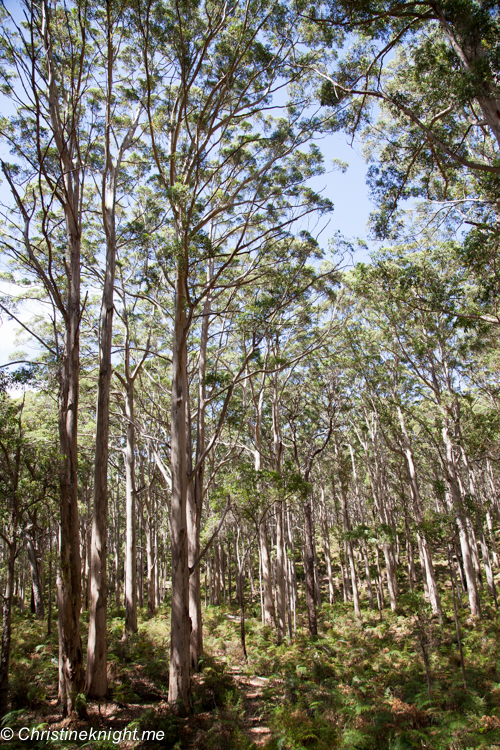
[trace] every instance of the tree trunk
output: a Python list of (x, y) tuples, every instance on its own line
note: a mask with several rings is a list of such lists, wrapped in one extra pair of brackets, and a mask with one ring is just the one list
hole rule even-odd
[(369, 603), (369, 607), (372, 611), (374, 608), (374, 603), (373, 590), (371, 581), (370, 566), (366, 539), (363, 539), (363, 553), (365, 565), (365, 572), (367, 587)]
[(349, 562), (350, 574), (353, 598), (354, 610), (356, 618), (361, 619), (361, 614), (359, 593), (358, 580), (354, 557), (353, 546), (350, 536), (351, 528), (347, 505), (347, 491), (344, 480), (341, 476), (341, 496), (342, 504), (343, 526), (347, 554)]
[(315, 595), (314, 568), (314, 545), (313, 530), (312, 513), (310, 501), (310, 496), (304, 504), (305, 538), (305, 568), (306, 590), (306, 598), (308, 614), (308, 623), (310, 635), (317, 635), (317, 621)]
[[(419, 550), (421, 554), (422, 571), (424, 578), (424, 588), (428, 594), (432, 610), (441, 620), (442, 616), (442, 608), (433, 565), (432, 555), (425, 535), (420, 528), (418, 532), (419, 540)], [(398, 414), (405, 445), (405, 455), (415, 518), (417, 524), (421, 527), (423, 521), (422, 512), (422, 504), (412, 448), (403, 413), (400, 407), (398, 407)]]
[(262, 572), (263, 619), (264, 624), (274, 629), (276, 625), (276, 617), (273, 596), (272, 586), (271, 567), (268, 542), (267, 524), (264, 516), (259, 525), (259, 530), (260, 552)]
[[(116, 248), (114, 218), (114, 207), (111, 215), (108, 207), (104, 215), (107, 242), (106, 269), (101, 308), (100, 361), (98, 384), (95, 454), (94, 483), (94, 496), (90, 561), (90, 604), (85, 692), (88, 696), (95, 699), (105, 698), (107, 692), (107, 537), (108, 515), (108, 462), (109, 440), (109, 407), (112, 370), (111, 357), (114, 302), (113, 302)], [(108, 205), (107, 195), (103, 203)]]
[(469, 600), (471, 615), (475, 617), (480, 617), (480, 605), (468, 534), (467, 527), (467, 523), (464, 511), (457, 475), (452, 443), (448, 433), (448, 429), (445, 423), (442, 428), (442, 432), (443, 440), (446, 452), (446, 460), (447, 476), (454, 508), (456, 515), (456, 521), (459, 531), (459, 535)]
[(329, 602), (331, 606), (334, 602), (335, 595), (334, 588), (333, 575), (332, 571), (329, 532), (326, 514), (326, 510), (324, 490), (325, 489), (321, 488), (320, 516), (320, 520), (322, 532), (324, 553), (325, 557), (329, 590)]
[(277, 541), (276, 576), (276, 593), (277, 627), (277, 641), (280, 645), (285, 635), (285, 630), (286, 626), (285, 622), (286, 614), (285, 589), (286, 573), (285, 566), (286, 562), (285, 553), (284, 524), (284, 511), (283, 502), (276, 503), (276, 511), (277, 527), (276, 531)]
[(115, 506), (114, 551), (115, 584), (115, 608), (119, 608), (121, 603), (120, 598), (121, 566), (120, 568), (120, 519), (119, 496), (119, 484), (118, 480), (116, 485)]
[(15, 566), (16, 550), (16, 546), (15, 542), (11, 542), (8, 546), (7, 555), (7, 565), (5, 589), (3, 596), (2, 619), (2, 639), (0, 659), (0, 717), (3, 717), (8, 712), (9, 692), (9, 664), (10, 658), (11, 636), (12, 603), (13, 597)]
[(174, 329), (172, 353), (171, 443), (171, 472), (172, 476), (171, 519), (172, 596), (170, 653), (169, 702), (176, 704), (181, 711), (189, 712), (191, 708), (190, 655), (189, 581), (187, 526), (187, 489), (188, 485), (186, 459), (187, 451), (186, 419), (188, 391), (186, 337), (187, 323), (185, 306), (187, 302), (186, 281), (181, 265), (179, 265), (176, 286)]
[(80, 628), (81, 594), (81, 568), (78, 509), (78, 434), (77, 430), (79, 390), (79, 341), (81, 310), (80, 305), (80, 233), (69, 206), (67, 210), (67, 224), (69, 255), (69, 274), (65, 349), (60, 375), (59, 410), (58, 418), (60, 445), (60, 554), (58, 584), (58, 602), (59, 606), (61, 694), (63, 717), (75, 711), (77, 695), (84, 689), (83, 655)]
[(156, 611), (155, 583), (156, 553), (154, 545), (154, 534), (153, 499), (149, 491), (145, 494), (146, 514), (146, 526), (145, 530), (146, 540), (147, 562), (147, 614), (148, 618), (153, 617)]
[(136, 500), (135, 477), (135, 437), (134, 414), (134, 382), (127, 378), (125, 396), (126, 434), (125, 464), (126, 478), (126, 526), (125, 549), (125, 573), (124, 590), (125, 612), (125, 634), (137, 632), (137, 558), (136, 525)]

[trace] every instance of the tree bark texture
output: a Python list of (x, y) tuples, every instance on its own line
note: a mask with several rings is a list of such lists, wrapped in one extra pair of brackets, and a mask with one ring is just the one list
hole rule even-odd
[(186, 336), (187, 331), (186, 308), (187, 299), (186, 290), (186, 278), (180, 263), (178, 270), (176, 285), (174, 329), (172, 353), (171, 443), (171, 471), (172, 475), (171, 520), (172, 597), (171, 620), (170, 669), (168, 701), (178, 705), (180, 711), (189, 712), (191, 708), (190, 656), (189, 577), (187, 527), (187, 496), (188, 482), (186, 460), (187, 453), (186, 414), (188, 394)]

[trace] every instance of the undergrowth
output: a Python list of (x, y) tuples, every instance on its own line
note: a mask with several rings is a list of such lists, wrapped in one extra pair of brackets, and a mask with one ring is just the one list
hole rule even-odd
[[(154, 746), (174, 750), (250, 750), (255, 747), (249, 737), (244, 695), (230, 667), (248, 678), (257, 675), (265, 679), (261, 699), (261, 721), (272, 730), (268, 750), (458, 750), (485, 748), (500, 750), (500, 621), (497, 613), (488, 609), (482, 621), (471, 620), (466, 609), (460, 610), (460, 628), (464, 651), (466, 686), (463, 682), (456, 632), (450, 602), (445, 599), (446, 615), (441, 624), (417, 599), (407, 596), (396, 613), (384, 611), (383, 618), (365, 608), (362, 623), (355, 622), (351, 606), (343, 603), (323, 607), (319, 614), (319, 636), (310, 638), (300, 617), (296, 639), (277, 645), (273, 633), (253, 615), (246, 622), (248, 663), (242, 658), (238, 610), (227, 606), (211, 607), (204, 611), (205, 654), (201, 672), (193, 678), (193, 715), (187, 719), (176, 716), (167, 702), (168, 682), (169, 612), (165, 606), (149, 621), (141, 612), (138, 633), (123, 640), (124, 611), (111, 611), (108, 623), (109, 700), (101, 708), (89, 703), (89, 721), (104, 726), (137, 727), (164, 731), (164, 740)], [(57, 633), (47, 638), (44, 625), (26, 613), (14, 617), (11, 675), (12, 726), (35, 726), (57, 720)], [(424, 665), (423, 648), (429, 658), (430, 695)], [(74, 743), (59, 743), (52, 748), (75, 747)], [(108, 720), (103, 707), (113, 707)], [(104, 750), (102, 743), (94, 743), (92, 747)], [(23, 747), (36, 747), (24, 741)]]

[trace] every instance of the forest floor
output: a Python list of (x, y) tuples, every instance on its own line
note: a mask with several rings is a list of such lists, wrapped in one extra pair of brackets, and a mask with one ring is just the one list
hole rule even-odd
[[(323, 605), (319, 615), (319, 635), (311, 640), (301, 617), (297, 621), (297, 638), (276, 646), (274, 634), (260, 624), (259, 608), (250, 606), (246, 623), (248, 662), (244, 660), (240, 640), (239, 610), (234, 606), (207, 607), (204, 611), (205, 654), (202, 672), (193, 678), (194, 714), (187, 719), (175, 716), (166, 702), (168, 680), (169, 611), (165, 604), (153, 619), (140, 618), (138, 634), (122, 641), (124, 611), (113, 611), (108, 621), (110, 700), (87, 705), (88, 719), (64, 726), (57, 708), (57, 634), (47, 637), (45, 623), (36, 622), (30, 613), (15, 614), (11, 668), (12, 711), (3, 722), (14, 729), (14, 739), (4, 744), (11, 748), (93, 748), (101, 750), (156, 747), (174, 750), (251, 750), (261, 746), (271, 750), (406, 750), (414, 747), (429, 750), (466, 750), (479, 747), (500, 750), (500, 616), (491, 606), (484, 604), (482, 621), (472, 621), (465, 606), (460, 612), (460, 626), (464, 652), (466, 682), (464, 687), (451, 601), (444, 600), (446, 615), (440, 624), (416, 594), (403, 595), (396, 613), (364, 610), (362, 623), (355, 622), (351, 604)], [(54, 731), (61, 728), (106, 730), (109, 738), (78, 743), (61, 739), (25, 741), (15, 740), (20, 726)], [(128, 739), (113, 743), (113, 730), (163, 730), (163, 741), (148, 744)], [(87, 616), (84, 612), (82, 628), (85, 637)], [(427, 683), (425, 659), (428, 663), (429, 679)]]

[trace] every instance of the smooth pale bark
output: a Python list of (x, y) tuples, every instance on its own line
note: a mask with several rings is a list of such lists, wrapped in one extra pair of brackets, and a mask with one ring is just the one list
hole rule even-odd
[[(191, 623), (190, 646), (190, 663), (192, 671), (198, 671), (203, 653), (203, 626), (201, 600), (201, 572), (199, 564), (192, 568), (200, 553), (200, 540), (204, 485), (204, 463), (201, 461), (196, 475), (188, 487), (187, 502), (188, 565), (191, 571), (189, 578), (189, 615)], [(200, 341), (198, 372), (198, 400), (196, 434), (196, 453), (195, 460), (197, 465), (205, 449), (206, 431), (205, 423), (206, 419), (206, 385), (207, 349), (211, 304), (211, 296), (208, 292), (205, 301), (203, 311), (203, 318)], [(207, 281), (211, 278), (212, 262), (207, 266)]]
[[(295, 629), (295, 605), (293, 587), (293, 583), (291, 565), (291, 560), (285, 555), (286, 575), (286, 588), (288, 605), (287, 608), (287, 617), (289, 638), (292, 640)], [(292, 620), (292, 612), (293, 614), (293, 623)]]
[(286, 622), (286, 602), (285, 598), (286, 574), (284, 519), (284, 510), (282, 501), (276, 504), (276, 546), (277, 550), (276, 561), (276, 601), (277, 623), (277, 641), (279, 645), (285, 636)]
[(218, 542), (214, 542), (214, 555), (213, 559), (214, 571), (214, 602), (215, 606), (220, 606), (221, 600), (221, 586), (220, 565), (220, 561), (219, 546)]
[(310, 495), (305, 502), (303, 508), (304, 514), (305, 546), (305, 569), (306, 599), (308, 615), (308, 625), (310, 635), (317, 635), (317, 619), (315, 595), (314, 566), (314, 546), (313, 525)]
[(115, 589), (114, 593), (115, 599), (115, 607), (120, 608), (120, 583), (121, 579), (120, 556), (120, 520), (119, 497), (119, 482), (117, 477), (115, 497), (114, 537), (114, 567)]
[(285, 510), (287, 529), (288, 560), (288, 564), (291, 598), (291, 606), (293, 610), (293, 633), (296, 634), (296, 614), (298, 598), (298, 589), (295, 556), (295, 546), (290, 509), (286, 505)]
[(404, 450), (415, 519), (419, 527), (418, 533), (419, 541), (419, 549), (422, 559), (422, 568), (424, 576), (424, 585), (430, 601), (432, 610), (441, 620), (442, 616), (442, 609), (434, 568), (431, 551), (427, 540), (422, 528), (423, 519), (422, 510), (422, 503), (411, 443), (402, 410), (398, 405), (398, 415), (404, 443)]
[[(280, 644), (285, 636), (286, 628), (286, 590), (287, 572), (285, 544), (285, 508), (284, 501), (280, 501), (275, 504), (276, 524), (276, 559), (275, 582), (277, 629), (277, 643)], [(274, 460), (276, 475), (281, 476), (282, 443), (280, 429), (280, 396), (278, 384), (278, 376), (276, 372), (273, 379), (272, 425)]]
[(90, 598), (90, 566), (91, 544), (91, 529), (92, 507), (91, 505), (92, 493), (88, 491), (88, 487), (86, 487), (87, 508), (86, 513), (82, 543), (82, 569), (83, 573), (82, 580), (82, 593), (83, 601), (82, 606), (84, 610), (88, 610)]
[(495, 608), (498, 609), (498, 605), (496, 587), (494, 579), (493, 571), (489, 549), (484, 532), (481, 528), (479, 538), (486, 575), (488, 589), (490, 594), (493, 598), (495, 603)]
[(471, 551), (469, 541), (469, 537), (467, 527), (467, 522), (464, 510), (457, 475), (456, 465), (452, 442), (449, 436), (448, 428), (445, 422), (442, 428), (442, 436), (446, 454), (446, 459), (447, 477), (449, 486), (454, 510), (456, 514), (456, 521), (459, 532), (460, 543), (462, 554), (462, 558), (466, 581), (471, 615), (475, 617), (480, 617), (480, 605)]
[(186, 334), (187, 329), (186, 306), (187, 302), (186, 285), (186, 278), (181, 264), (179, 264), (175, 292), (175, 307), (172, 356), (171, 438), (171, 472), (172, 476), (171, 519), (172, 596), (169, 687), (168, 702), (176, 704), (180, 711), (189, 712), (191, 708), (190, 650), (189, 584), (188, 544), (187, 539), (187, 493), (188, 483), (186, 459), (187, 455), (186, 417), (188, 396)]
[(487, 509), (485, 513), (486, 520), (488, 531), (489, 538), (492, 551), (493, 561), (495, 567), (499, 568), (499, 561), (496, 542), (493, 530), (493, 526), (492, 517), (489, 509)]
[(383, 584), (383, 577), (381, 569), (380, 560), (380, 551), (378, 543), (375, 548), (376, 557), (377, 577), (377, 595), (379, 611), (381, 614), (381, 610), (385, 607), (384, 593)]
[(484, 531), (484, 524), (479, 511), (479, 502), (478, 493), (476, 488), (477, 482), (475, 473), (473, 468), (469, 463), (466, 453), (462, 445), (462, 454), (469, 480), (469, 492), (474, 501), (476, 509), (476, 525), (478, 529), (479, 544), (480, 544), (484, 567), (486, 575), (488, 589), (490, 594), (494, 599), (496, 610), (498, 606), (497, 596), (489, 548), (486, 539)]
[(228, 597), (229, 607), (232, 603), (232, 562), (231, 547), (231, 543), (232, 542), (228, 541), (227, 562), (228, 562), (227, 566), (228, 580)]
[(315, 593), (316, 604), (318, 609), (321, 609), (321, 592), (319, 575), (317, 554), (315, 532), (315, 525), (314, 510), (313, 512), (313, 534), (314, 542), (313, 546), (314, 556), (314, 571)]
[[(451, 23), (442, 3), (432, 3), (432, 9), (436, 16), (444, 34), (448, 39), (450, 45), (459, 59), (463, 70), (470, 76), (474, 76), (477, 69), (478, 61), (484, 60), (487, 52), (487, 44), (479, 33), (472, 36), (467, 14), (459, 14)], [(500, 147), (500, 98), (495, 82), (484, 77), (480, 89), (476, 95), (475, 100), (481, 109), (485, 123), (488, 125), (498, 144)]]
[(320, 521), (322, 533), (324, 554), (326, 563), (329, 592), (329, 602), (331, 606), (334, 602), (335, 594), (331, 561), (331, 556), (329, 534), (329, 530), (327, 521), (325, 496), (324, 489), (321, 487), (320, 504)]
[(144, 524), (143, 510), (142, 493), (136, 497), (136, 515), (138, 528), (136, 534), (136, 539), (138, 539), (138, 545), (136, 542), (137, 556), (136, 569), (137, 591), (137, 606), (142, 609), (144, 606), (144, 550), (143, 538)]
[(147, 612), (148, 618), (153, 617), (156, 611), (156, 597), (155, 592), (156, 570), (156, 558), (154, 526), (154, 500), (150, 486), (145, 494), (146, 518), (145, 528), (146, 544), (147, 568)]
[(367, 586), (369, 606), (372, 611), (374, 608), (374, 601), (372, 584), (371, 579), (370, 566), (366, 539), (363, 539), (363, 554), (365, 566), (365, 574)]
[(124, 598), (125, 610), (125, 634), (137, 632), (137, 553), (136, 530), (136, 498), (135, 475), (135, 436), (134, 413), (134, 385), (133, 380), (127, 378), (125, 396), (126, 435), (125, 462), (126, 484), (126, 516)]
[(53, 594), (52, 581), (52, 577), (53, 573), (52, 568), (52, 531), (49, 526), (49, 551), (48, 590), (48, 603), (47, 626), (47, 636), (50, 637), (52, 633), (52, 598)]
[[(365, 420), (373, 450), (373, 467), (370, 461), (369, 447), (367, 442), (362, 437), (358, 430), (356, 430), (359, 440), (366, 454), (368, 461), (367, 465), (374, 503), (378, 513), (380, 523), (388, 527), (390, 526), (385, 500), (385, 488), (383, 484), (381, 461), (378, 448), (378, 431), (377, 415), (372, 415), (371, 419), (365, 411)], [(397, 607), (397, 594), (398, 594), (396, 573), (391, 543), (386, 539), (381, 539), (386, 568), (387, 581), (391, 610), (395, 611)], [(383, 599), (383, 595), (381, 591), (378, 598)], [(381, 577), (379, 573), (379, 582)]]
[(405, 532), (406, 548), (407, 558), (408, 580), (409, 586), (411, 591), (413, 591), (413, 587), (416, 580), (416, 576), (414, 558), (413, 547), (409, 525), (407, 517), (405, 513)]
[(343, 528), (347, 555), (349, 564), (354, 610), (356, 618), (361, 619), (361, 613), (357, 572), (355, 564), (352, 540), (350, 539), (351, 527), (347, 504), (347, 493), (346, 482), (341, 475), (341, 496), (342, 506)]
[[(261, 606), (262, 620), (264, 624), (274, 629), (276, 625), (276, 615), (273, 596), (272, 574), (269, 547), (266, 513), (265, 511), (259, 522), (259, 544), (260, 572)], [(258, 396), (254, 395), (255, 417), (255, 422), (253, 426), (254, 448), (254, 466), (256, 473), (262, 469), (261, 442), (262, 416), (264, 404), (264, 377), (263, 375)], [(252, 394), (254, 388), (250, 379), (252, 387)]]
[(262, 577), (263, 617), (264, 624), (274, 629), (276, 626), (276, 616), (274, 604), (272, 585), (271, 565), (269, 549), (267, 526), (265, 515), (259, 524), (259, 540)]
[[(460, 586), (462, 591), (465, 595), (467, 588), (463, 566), (463, 562), (454, 536), (453, 543), (453, 547), (454, 555), (457, 561), (457, 567), (459, 572)], [(452, 507), (450, 501), (449, 506)]]

